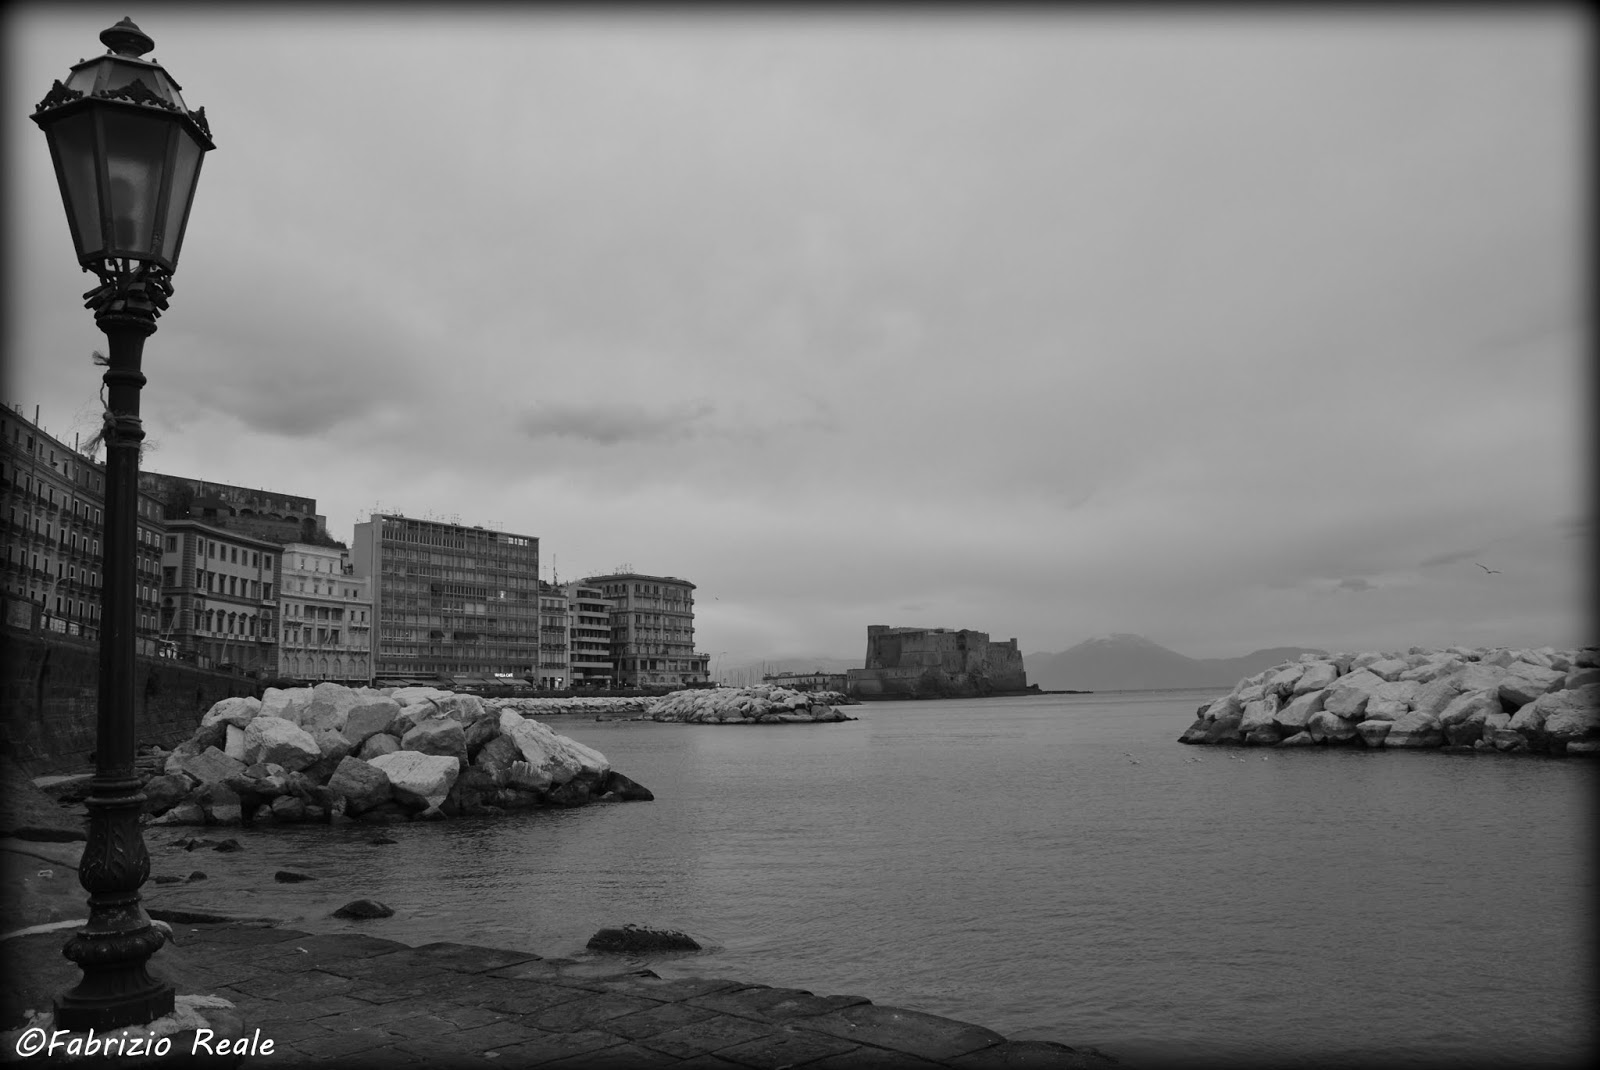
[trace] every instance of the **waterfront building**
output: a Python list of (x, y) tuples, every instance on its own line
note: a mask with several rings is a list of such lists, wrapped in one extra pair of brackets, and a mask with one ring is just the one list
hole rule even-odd
[(209, 668), (230, 669), (264, 678), (278, 675), (278, 592), (275, 578), (281, 548), (278, 544), (188, 518), (168, 520), (160, 560), (162, 582), (161, 624), (163, 636), (175, 644), (178, 657)]
[(463, 676), (481, 680), (537, 678), (540, 652), (539, 541), (536, 537), (386, 513), (372, 513), (370, 521), (356, 524), (350, 553), (355, 575), (369, 578), (374, 628), (372, 643), (372, 674), (379, 679), (451, 680)]
[[(12, 409), (0, 409), (0, 521), (5, 528), (4, 586), (9, 624), (98, 640), (102, 602), (105, 475), (104, 464), (49, 434), (39, 424), (37, 411), (32, 421)], [(137, 495), (136, 577), (137, 581), (136, 652), (151, 656), (170, 650), (161, 645), (159, 616), (163, 522), (160, 502), (143, 492)]]
[(572, 680), (570, 661), (571, 623), (570, 603), (565, 589), (540, 580), (539, 588), (540, 616), (539, 669), (536, 683), (543, 690), (558, 690), (570, 687)]
[(803, 692), (830, 691), (844, 693), (847, 687), (847, 673), (829, 673), (818, 670), (813, 672), (783, 672), (763, 675), (762, 682), (769, 685)]
[(610, 574), (590, 577), (583, 582), (598, 589), (612, 604), (611, 649), (619, 687), (648, 687), (702, 685), (710, 682), (710, 655), (694, 651), (694, 583), (674, 577), (644, 575), (625, 570)]
[(312, 498), (153, 472), (141, 472), (139, 476), (140, 490), (160, 499), (167, 519), (189, 518), (199, 520), (214, 528), (221, 528), (275, 543), (308, 542), (320, 545), (340, 545), (327, 536), (325, 517), (316, 513), (316, 500)]
[(369, 577), (357, 575), (348, 549), (294, 541), (282, 546), (279, 573), (281, 628), (279, 648), (279, 675), (306, 682), (332, 681), (353, 686), (366, 686), (373, 679), (372, 638), (374, 619)]
[(583, 580), (565, 585), (569, 609), (570, 631), (570, 649), (569, 660), (573, 688), (611, 688), (617, 681), (613, 657), (612, 625), (613, 605), (598, 587)]

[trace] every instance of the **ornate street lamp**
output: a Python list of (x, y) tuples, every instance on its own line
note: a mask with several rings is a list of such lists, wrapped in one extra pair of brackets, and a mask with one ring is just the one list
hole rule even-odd
[(175, 81), (156, 62), (140, 58), (153, 48), (153, 41), (126, 18), (99, 35), (109, 52), (74, 66), (65, 84), (57, 80), (31, 117), (46, 133), (79, 263), (101, 283), (83, 296), (109, 343), (103, 435), (106, 448), (104, 557), (97, 718), (96, 772), (88, 801), (90, 828), (80, 867), (80, 882), (89, 893), (88, 924), (68, 941), (62, 952), (84, 971), (80, 983), (55, 1001), (56, 1026), (67, 1030), (106, 1030), (149, 1022), (173, 1010), (173, 987), (148, 973), (147, 960), (164, 942), (139, 902), (151, 866), (138, 822), (144, 797), (135, 769), (135, 704), (137, 497), (143, 345), (166, 308), (203, 155), (214, 147), (203, 110), (188, 112)]

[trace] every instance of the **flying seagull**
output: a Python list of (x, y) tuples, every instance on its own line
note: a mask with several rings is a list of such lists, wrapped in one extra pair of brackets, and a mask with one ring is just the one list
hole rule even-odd
[(1480, 563), (1476, 563), (1479, 567), (1484, 569), (1487, 574), (1501, 574), (1499, 570), (1490, 569)]

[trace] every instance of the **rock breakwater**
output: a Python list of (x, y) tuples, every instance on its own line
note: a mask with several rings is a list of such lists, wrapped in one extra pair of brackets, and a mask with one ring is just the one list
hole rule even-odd
[(1457, 648), (1304, 656), (1241, 680), (1233, 691), (1200, 708), (1197, 718), (1179, 738), (1181, 743), (1257, 746), (1355, 745), (1376, 748), (1582, 755), (1600, 753), (1600, 651), (1593, 646), (1565, 652), (1553, 649)]
[(512, 709), (496, 709), (477, 697), (429, 688), (355, 688), (323, 683), (313, 688), (267, 689), (262, 698), (235, 697), (218, 702), (204, 716), (194, 736), (163, 756), (162, 773), (146, 780), (144, 791), (151, 825), (295, 823), (346, 817), (373, 823), (495, 813), (545, 806), (572, 807), (598, 800), (651, 800), (651, 792), (614, 770), (602, 754)]
[(763, 685), (749, 688), (725, 688), (686, 690), (673, 693), (654, 701), (645, 715), (650, 720), (661, 722), (733, 724), (767, 724), (833, 722), (855, 720), (834, 707), (833, 702), (844, 702), (844, 696), (831, 692), (802, 692), (780, 687)]

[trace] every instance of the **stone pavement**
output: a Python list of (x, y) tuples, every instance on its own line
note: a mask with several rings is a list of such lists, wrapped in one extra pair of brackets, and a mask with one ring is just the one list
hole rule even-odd
[(183, 992), (198, 991), (233, 1000), (250, 1029), (273, 1041), (274, 1052), (246, 1058), (247, 1069), (321, 1064), (355, 1068), (493, 1066), (762, 1070), (876, 1068), (1103, 1068), (1116, 1062), (1098, 1052), (1042, 1041), (1008, 1041), (989, 1029), (923, 1013), (875, 1005), (860, 996), (829, 996), (720, 979), (661, 979), (647, 969), (618, 973), (604, 964), (542, 959), (536, 955), (456, 943), (434, 943), (417, 947), (361, 934), (314, 934), (260, 923), (172, 924), (186, 963)]

